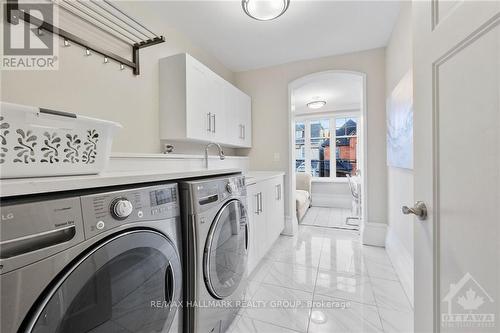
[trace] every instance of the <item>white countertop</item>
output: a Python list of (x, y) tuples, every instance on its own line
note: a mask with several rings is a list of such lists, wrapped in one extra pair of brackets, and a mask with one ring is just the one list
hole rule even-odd
[(246, 183), (247, 185), (251, 185), (261, 181), (285, 175), (285, 173), (281, 171), (250, 171), (246, 173), (245, 172)]
[(5, 179), (0, 181), (0, 197), (9, 197), (13, 196), (74, 190), (94, 188), (119, 185), (144, 183), (162, 181), (174, 180), (198, 177), (242, 172), (242, 170), (237, 168), (229, 169), (216, 169), (188, 171), (169, 172), (163, 171), (124, 171), (106, 172), (96, 175), (68, 176), (33, 178)]

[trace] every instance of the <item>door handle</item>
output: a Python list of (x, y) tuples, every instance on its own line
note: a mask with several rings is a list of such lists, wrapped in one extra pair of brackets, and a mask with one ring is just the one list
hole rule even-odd
[(403, 206), (402, 209), (403, 214), (407, 215), (412, 214), (416, 215), (417, 216), (419, 220), (426, 220), (428, 215), (428, 211), (426, 206), (424, 202), (421, 201), (417, 201), (414, 206), (410, 208), (406, 206)]
[(66, 242), (72, 239), (76, 234), (76, 227), (73, 225), (39, 233), (0, 242), (0, 259), (5, 259), (48, 247)]

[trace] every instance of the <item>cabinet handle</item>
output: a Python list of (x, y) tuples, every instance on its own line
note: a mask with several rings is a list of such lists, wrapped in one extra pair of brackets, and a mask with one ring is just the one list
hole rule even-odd
[(276, 191), (276, 200), (280, 200), (280, 193), (281, 195), (280, 185), (278, 184), (279, 185), (275, 185)]
[(216, 114), (213, 114), (212, 117), (213, 121), (213, 125), (212, 132), (215, 133), (216, 133)]
[(263, 205), (262, 196), (262, 192), (259, 192), (260, 209), (260, 213), (264, 212), (263, 211)]
[(242, 125), (243, 132), (242, 139), (245, 139), (246, 137), (246, 126), (244, 125)]
[(212, 131), (211, 126), (211, 113), (209, 113), (211, 112), (207, 113), (207, 131), (210, 132)]
[(244, 129), (242, 124), (238, 125), (240, 126), (240, 139), (243, 139), (244, 137)]
[(257, 215), (260, 214), (260, 210), (259, 205), (260, 207), (259, 201), (260, 203), (259, 198), (259, 194), (258, 192), (255, 196), (256, 200), (256, 205), (257, 205), (255, 214), (256, 213)]

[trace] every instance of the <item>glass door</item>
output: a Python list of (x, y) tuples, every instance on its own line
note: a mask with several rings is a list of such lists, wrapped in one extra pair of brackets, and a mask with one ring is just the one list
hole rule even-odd
[(234, 199), (229, 201), (220, 209), (213, 222), (210, 229), (206, 244), (204, 258), (204, 271), (206, 284), (209, 291), (215, 298), (222, 299), (232, 294), (238, 287), (246, 271), (248, 247), (248, 237), (247, 214), (243, 204), (238, 200)]
[(95, 247), (70, 267), (63, 276), (58, 277), (41, 301), (26, 323), (26, 332), (46, 333), (121, 332), (167, 332), (174, 318), (181, 295), (182, 273), (179, 255), (171, 241), (162, 234), (148, 230), (125, 232), (110, 239)]

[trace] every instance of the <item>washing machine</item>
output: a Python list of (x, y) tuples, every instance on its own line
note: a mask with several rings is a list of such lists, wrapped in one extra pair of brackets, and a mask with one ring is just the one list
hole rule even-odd
[(220, 177), (188, 181), (180, 183), (182, 222), (185, 260), (184, 265), (185, 270), (184, 289), (184, 324), (185, 332), (192, 333), (224, 333), (235, 317), (245, 297), (247, 270), (248, 242), (247, 206), (245, 180), (242, 175), (233, 175)]
[(182, 333), (182, 273), (180, 217), (177, 184), (155, 184), (150, 186), (119, 187), (98, 191), (73, 192), (50, 195), (38, 195), (1, 201), (0, 277), (1, 299), (1, 333), (28, 332), (40, 333), (121, 332), (145, 332)]

